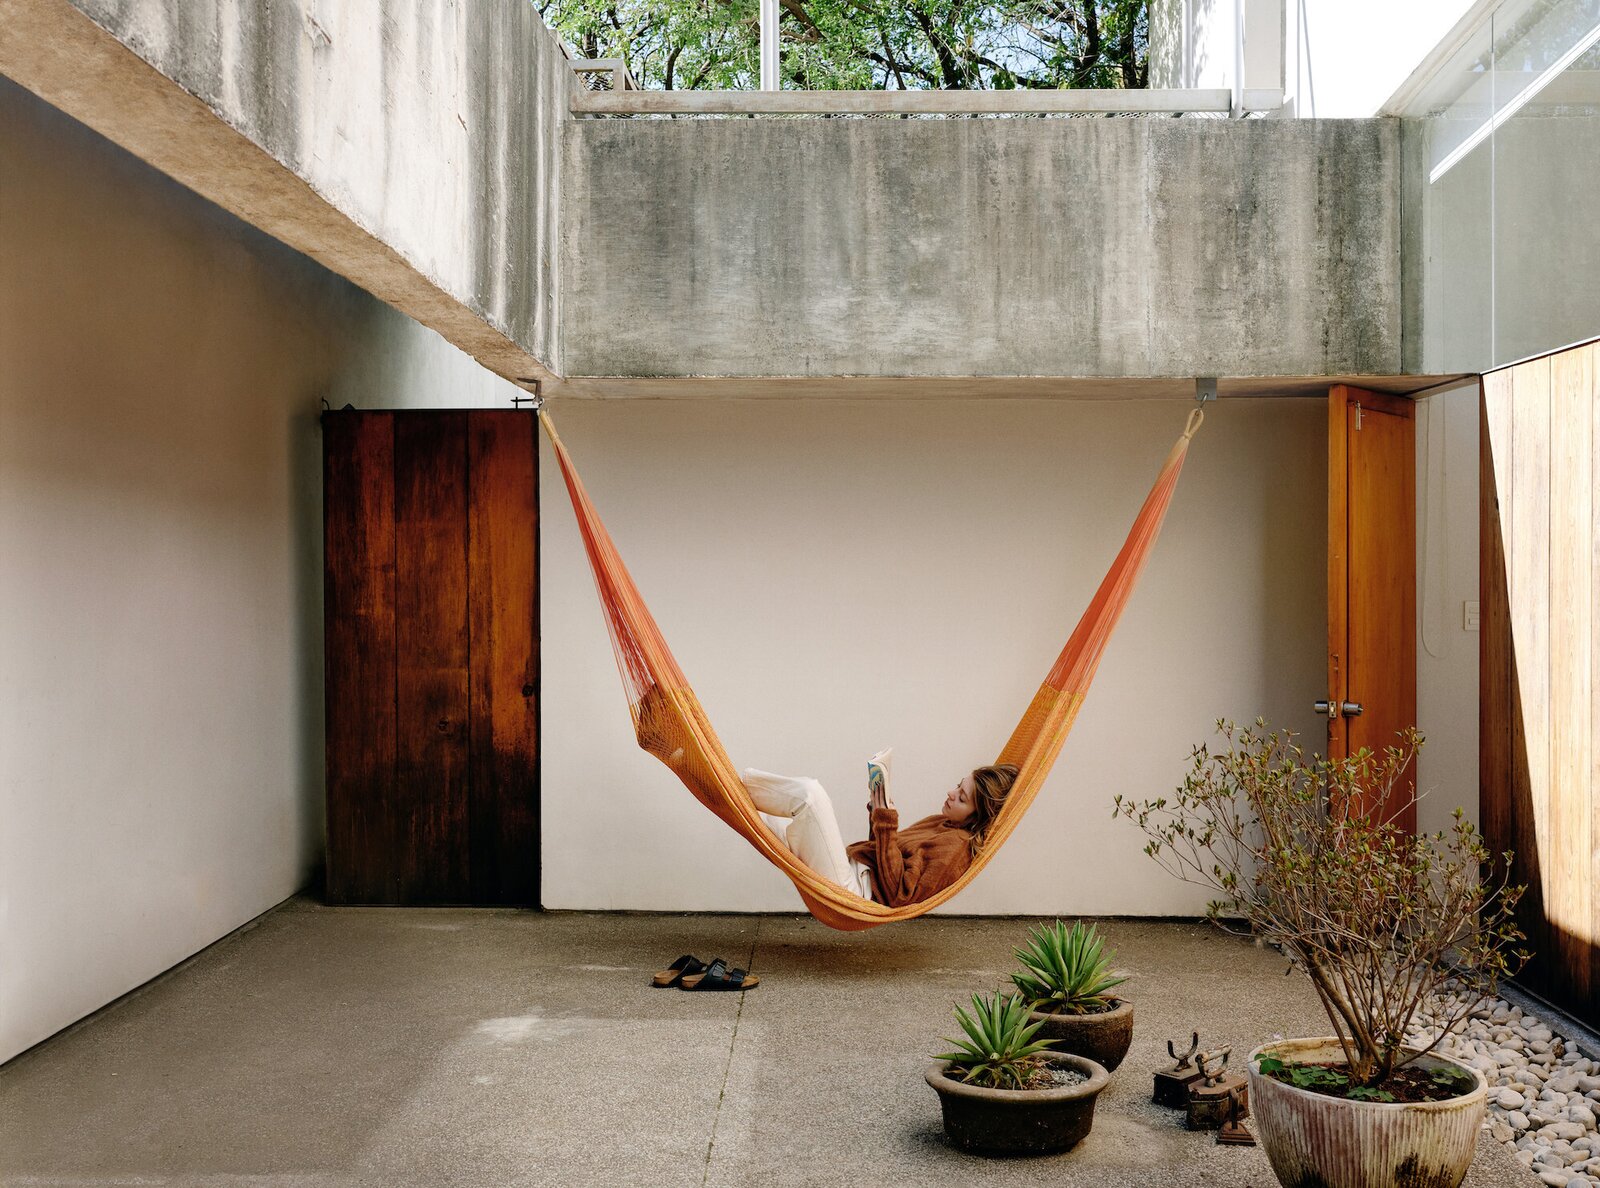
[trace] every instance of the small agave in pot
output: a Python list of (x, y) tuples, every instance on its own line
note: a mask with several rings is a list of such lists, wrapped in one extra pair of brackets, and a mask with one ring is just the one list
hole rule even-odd
[(1010, 976), (1017, 990), (1032, 1011), (1032, 1021), (1041, 1025), (1041, 1034), (1055, 1049), (1088, 1057), (1113, 1071), (1126, 1055), (1132, 1039), (1133, 1013), (1132, 1003), (1109, 992), (1128, 980), (1111, 969), (1114, 952), (1106, 950), (1097, 926), (1077, 921), (1070, 928), (1058, 919), (1051, 924), (1030, 929), (1028, 944), (1013, 951), (1023, 968)]
[(1066, 1150), (1081, 1140), (1092, 1128), (1095, 1099), (1109, 1079), (1105, 1069), (1084, 1057), (1053, 1051), (1037, 1037), (1039, 1026), (1030, 1022), (1026, 1005), (1014, 996), (996, 993), (973, 998), (971, 1012), (957, 1006), (955, 1014), (966, 1037), (948, 1040), (954, 1048), (939, 1055), (926, 1074), (927, 1083), (939, 1094), (946, 1133), (959, 1148), (976, 1153), (1010, 1155), (1039, 1155)]

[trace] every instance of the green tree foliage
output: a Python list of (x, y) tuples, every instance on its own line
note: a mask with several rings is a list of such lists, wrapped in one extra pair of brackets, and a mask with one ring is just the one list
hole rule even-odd
[[(1148, 0), (780, 0), (781, 78), (785, 89), (902, 89), (1139, 88), (1148, 85)], [(644, 87), (751, 89), (758, 82), (758, 0), (537, 0), (542, 16), (586, 57), (620, 57)]]

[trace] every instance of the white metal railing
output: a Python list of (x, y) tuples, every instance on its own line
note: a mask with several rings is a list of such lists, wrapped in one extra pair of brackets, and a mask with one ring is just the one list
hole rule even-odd
[(908, 115), (912, 116), (1009, 115), (1271, 115), (1283, 109), (1282, 90), (1244, 90), (1240, 109), (1230, 88), (1210, 89), (954, 90), (788, 91), (577, 90), (572, 96), (571, 111), (582, 116)]

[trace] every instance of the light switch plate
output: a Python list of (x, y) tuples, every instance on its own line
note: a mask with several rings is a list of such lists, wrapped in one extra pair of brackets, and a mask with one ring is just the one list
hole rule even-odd
[(1470, 632), (1476, 632), (1480, 630), (1481, 613), (1479, 601), (1473, 600), (1463, 602), (1463, 630)]

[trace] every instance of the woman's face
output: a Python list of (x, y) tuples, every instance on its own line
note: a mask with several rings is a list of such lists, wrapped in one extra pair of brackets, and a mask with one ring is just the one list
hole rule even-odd
[(948, 795), (942, 807), (942, 814), (949, 823), (958, 825), (966, 823), (973, 816), (976, 800), (975, 782), (969, 773)]

